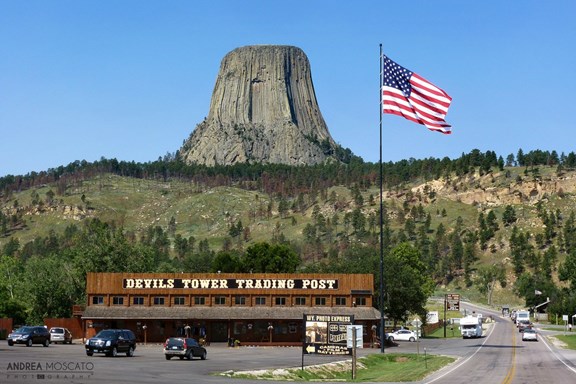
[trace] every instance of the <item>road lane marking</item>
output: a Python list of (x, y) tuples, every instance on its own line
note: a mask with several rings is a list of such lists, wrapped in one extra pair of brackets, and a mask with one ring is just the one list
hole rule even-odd
[(555, 352), (549, 344), (547, 340), (546, 341), (546, 336), (541, 336), (540, 338), (544, 343), (544, 344), (550, 351), (557, 360), (558, 360), (565, 366), (570, 370), (575, 373), (576, 373), (576, 369), (573, 369), (575, 368), (569, 366), (562, 357)]
[(505, 384), (510, 384), (515, 375), (516, 363), (516, 334), (517, 334), (515, 329), (513, 329), (512, 334), (513, 335), (512, 342), (512, 363), (510, 369), (509, 369), (507, 374), (502, 383)]
[(439, 376), (431, 380), (425, 382), (425, 384), (429, 384), (434, 382), (440, 379), (453, 372), (469, 361), (471, 359), (477, 354), (488, 340), (492, 334), (497, 323), (493, 323), (493, 325), (490, 329), (489, 333), (485, 338), (484, 342), (477, 348), (475, 352), (463, 361), (460, 363), (456, 365), (446, 372)]

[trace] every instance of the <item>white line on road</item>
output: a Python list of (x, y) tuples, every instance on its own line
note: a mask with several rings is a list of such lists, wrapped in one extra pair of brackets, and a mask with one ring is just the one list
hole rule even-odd
[(544, 344), (550, 351), (554, 356), (557, 359), (570, 370), (575, 373), (576, 373), (576, 369), (573, 369), (575, 368), (569, 366), (562, 357), (555, 352), (549, 344), (545, 336), (539, 338), (544, 342)]
[(475, 352), (463, 361), (459, 363), (446, 372), (439, 376), (429, 381), (425, 382), (425, 384), (433, 383), (434, 382), (444, 377), (459, 368), (466, 363), (477, 354), (484, 345), (488, 340), (492, 333), (497, 323), (493, 323), (493, 325), (491, 328), (489, 333), (485, 338), (484, 342), (477, 348)]

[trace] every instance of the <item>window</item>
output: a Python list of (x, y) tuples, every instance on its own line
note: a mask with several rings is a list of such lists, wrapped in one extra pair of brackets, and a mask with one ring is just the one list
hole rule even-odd
[(255, 300), (255, 305), (266, 305), (266, 298), (264, 297), (256, 297)]
[(205, 305), (206, 302), (206, 298), (202, 296), (198, 296), (194, 297), (194, 304), (197, 305)]
[(153, 302), (154, 305), (164, 305), (165, 301), (165, 298), (163, 297), (154, 297)]
[(304, 297), (296, 297), (295, 300), (295, 305), (300, 306), (305, 306), (306, 304), (306, 298)]
[(324, 297), (316, 297), (315, 300), (315, 305), (318, 306), (325, 306), (326, 304), (326, 298)]
[(246, 305), (246, 297), (242, 296), (235, 296), (235, 305)]
[(133, 297), (133, 305), (144, 305), (144, 297)]
[(285, 306), (286, 304), (286, 298), (284, 297), (276, 297), (275, 300), (275, 305), (278, 306)]
[(216, 297), (215, 298), (215, 305), (225, 305), (226, 303), (226, 297), (222, 296), (218, 296)]
[(185, 305), (185, 297), (174, 297), (174, 305)]
[(124, 297), (113, 296), (113, 305), (123, 305), (124, 303)]
[(346, 297), (336, 297), (335, 300), (336, 306), (346, 306)]
[(355, 305), (360, 306), (366, 306), (366, 298), (364, 297), (358, 297), (356, 298), (355, 299)]
[(102, 296), (93, 296), (92, 299), (92, 304), (95, 305), (103, 305), (104, 303), (104, 297)]

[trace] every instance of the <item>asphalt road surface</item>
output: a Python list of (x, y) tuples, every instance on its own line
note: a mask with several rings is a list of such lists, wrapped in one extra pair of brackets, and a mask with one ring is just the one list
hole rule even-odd
[(460, 357), (456, 363), (427, 378), (422, 383), (460, 384), (464, 383), (487, 384), (491, 383), (512, 384), (528, 383), (533, 384), (545, 384), (555, 383), (562, 384), (576, 383), (576, 352), (559, 348), (553, 345), (545, 336), (554, 334), (553, 332), (537, 330), (539, 334), (539, 342), (522, 342), (522, 336), (509, 318), (500, 317), (499, 313), (468, 305), (468, 309), (475, 310), (486, 317), (491, 315), (495, 322), (485, 327), (484, 337), (480, 339), (466, 339), (438, 345), (435, 349), (431, 349), (431, 353), (455, 355)]
[[(195, 359), (191, 361), (174, 359), (168, 361), (164, 359), (161, 344), (138, 345), (134, 358), (122, 356), (111, 358), (97, 354), (91, 357), (87, 357), (80, 341), (70, 345), (52, 345), (47, 348), (40, 346), (27, 347), (19, 345), (10, 347), (5, 341), (0, 341), (0, 383), (89, 383), (216, 383), (263, 384), (271, 381), (257, 381), (232, 379), (214, 374), (230, 370), (239, 371), (274, 368), (301, 367), (303, 360), (300, 348), (288, 347), (252, 347), (229, 348), (225, 345), (212, 345), (208, 347), (208, 360)], [(456, 362), (427, 378), (419, 383), (465, 384), (501, 384), (576, 383), (576, 351), (564, 350), (555, 346), (541, 335), (539, 342), (523, 342), (519, 333), (509, 318), (503, 318), (484, 309), (475, 309), (486, 317), (491, 314), (496, 321), (485, 328), (485, 337), (477, 339), (422, 339), (418, 343), (400, 342), (398, 347), (386, 349), (385, 353), (406, 352), (449, 355), (459, 358)], [(320, 364), (331, 360), (323, 356), (304, 355), (304, 365)], [(371, 353), (379, 353), (379, 349), (359, 349), (359, 356)]]

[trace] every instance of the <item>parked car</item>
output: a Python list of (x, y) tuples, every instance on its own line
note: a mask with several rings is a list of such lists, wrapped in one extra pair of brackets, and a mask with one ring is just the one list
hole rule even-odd
[(72, 344), (72, 335), (70, 331), (66, 328), (60, 327), (53, 327), (49, 329), (50, 337), (50, 342), (53, 343), (57, 343), (59, 342), (64, 344), (69, 343), (67, 344)]
[(207, 352), (205, 348), (198, 343), (195, 339), (191, 338), (171, 337), (166, 340), (164, 344), (164, 352), (166, 360), (169, 360), (173, 357), (179, 357), (181, 360), (185, 358), (189, 360), (195, 357), (199, 357), (204, 361), (207, 357)]
[(406, 329), (402, 329), (397, 331), (393, 332), (388, 335), (388, 339), (391, 341), (408, 341), (413, 342), (417, 340), (417, 336), (415, 332)]
[(136, 346), (136, 338), (134, 334), (131, 330), (123, 329), (107, 329), (99, 332), (93, 337), (87, 340), (85, 346), (87, 356), (91, 356), (95, 353), (105, 353), (106, 356), (115, 357), (119, 353), (125, 353), (129, 357), (133, 357)]
[(532, 328), (525, 328), (523, 332), (522, 339), (524, 341), (538, 341), (536, 330), (535, 330)]
[(24, 344), (28, 347), (30, 347), (34, 344), (42, 344), (44, 347), (48, 347), (50, 343), (50, 335), (47, 328), (43, 326), (22, 326), (14, 331), (8, 335), (7, 340), (9, 346), (13, 346), (15, 344)]

